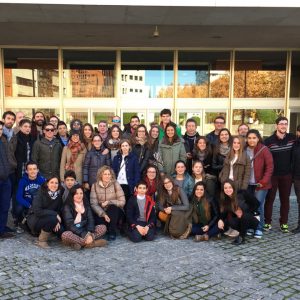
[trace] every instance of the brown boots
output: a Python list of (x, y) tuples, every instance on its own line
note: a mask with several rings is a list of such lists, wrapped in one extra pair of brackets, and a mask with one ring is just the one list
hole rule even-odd
[(85, 248), (103, 247), (107, 245), (107, 241), (103, 239), (97, 239), (99, 240), (94, 240), (92, 243), (85, 245)]
[(37, 245), (38, 246), (44, 249), (46, 249), (50, 248), (47, 242), (51, 233), (50, 232), (46, 232), (42, 230), (41, 231), (41, 232), (38, 238)]

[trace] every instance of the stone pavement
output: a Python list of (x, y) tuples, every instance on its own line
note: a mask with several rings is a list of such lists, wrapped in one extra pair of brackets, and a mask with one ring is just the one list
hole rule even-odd
[[(198, 243), (194, 243), (191, 239), (182, 241), (169, 239), (160, 235), (154, 242), (143, 242), (139, 244), (133, 244), (125, 238), (118, 237), (116, 241), (110, 243), (108, 247), (81, 251), (77, 252), (62, 246), (58, 241), (52, 242), (50, 251), (37, 248), (34, 244), (35, 239), (27, 234), (22, 234), (11, 240), (0, 241), (0, 300), (11, 299), (103, 299), (107, 300), (120, 299), (241, 299), (300, 299), (300, 235), (286, 234), (279, 233), (278, 220), (278, 200), (276, 200), (274, 211), (273, 231), (265, 234), (262, 240), (250, 239), (245, 245), (235, 246), (231, 245), (231, 240), (225, 238), (221, 240)], [(291, 197), (290, 228), (296, 227), (296, 204), (295, 197)]]

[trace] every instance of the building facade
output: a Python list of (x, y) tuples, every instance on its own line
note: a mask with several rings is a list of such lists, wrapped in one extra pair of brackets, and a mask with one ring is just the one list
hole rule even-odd
[(222, 6), (215, 0), (214, 5), (206, 4), (190, 6), (188, 1), (183, 5), (175, 0), (172, 4), (154, 1), (137, 6), (132, 0), (125, 6), (115, 1), (109, 4), (104, 1), (89, 1), (83, 5), (76, 4), (50, 4), (34, 0), (32, 4), (9, 4), (0, 2), (0, 55), (0, 114), (6, 110), (23, 111), (30, 117), (34, 111), (42, 110), (49, 116), (55, 114), (69, 123), (74, 117), (95, 124), (102, 119), (110, 119), (116, 114), (121, 116), (123, 123), (127, 123), (131, 115), (137, 114), (148, 127), (151, 122), (158, 122), (160, 109), (170, 108), (175, 122), (184, 128), (185, 121), (192, 116), (197, 120), (199, 133), (205, 134), (211, 130), (214, 117), (220, 114), (226, 117), (227, 126), (234, 133), (240, 123), (245, 123), (267, 136), (274, 130), (274, 121), (280, 114), (290, 117), (290, 130), (294, 131), (300, 120), (300, 8), (295, 4), (289, 6), (289, 0), (285, 7), (271, 7), (263, 2), (260, 7), (250, 4), (246, 7), (235, 7), (227, 1), (222, 1)]

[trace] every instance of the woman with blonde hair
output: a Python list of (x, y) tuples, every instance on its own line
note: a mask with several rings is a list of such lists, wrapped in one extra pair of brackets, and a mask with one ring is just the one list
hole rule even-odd
[(225, 159), (224, 162), (223, 168), (220, 173), (219, 178), (222, 185), (228, 179), (233, 181), (237, 190), (244, 189), (242, 190), (247, 190), (249, 182), (251, 169), (251, 165), (250, 160), (244, 147), (244, 138), (238, 136), (233, 137), (232, 147), (229, 153)]
[(111, 167), (105, 165), (100, 168), (97, 173), (97, 177), (96, 181), (92, 186), (90, 196), (90, 201), (92, 209), (95, 214), (95, 222), (97, 225), (102, 224), (106, 224), (108, 231), (108, 240), (116, 240), (116, 230), (119, 218), (122, 213), (122, 210), (125, 204), (125, 198), (123, 190), (119, 183), (116, 181), (114, 172)]

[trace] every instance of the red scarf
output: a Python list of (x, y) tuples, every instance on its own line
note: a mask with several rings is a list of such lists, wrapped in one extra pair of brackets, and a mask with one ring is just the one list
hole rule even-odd
[(76, 161), (81, 150), (83, 150), (84, 144), (83, 144), (80, 142), (78, 142), (76, 143), (71, 140), (70, 139), (67, 146), (71, 152), (71, 157), (69, 163), (67, 163), (65, 169), (68, 170), (74, 170), (74, 164)]

